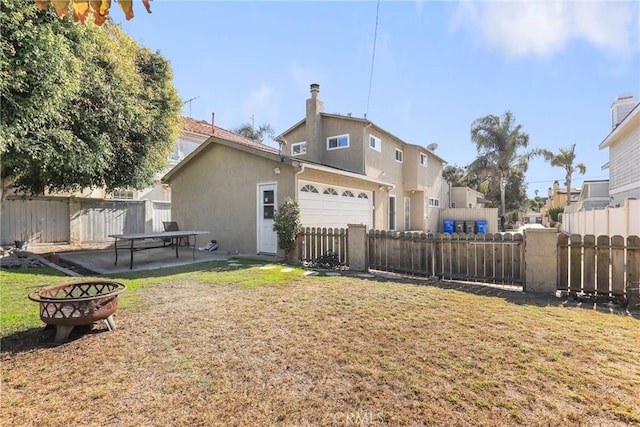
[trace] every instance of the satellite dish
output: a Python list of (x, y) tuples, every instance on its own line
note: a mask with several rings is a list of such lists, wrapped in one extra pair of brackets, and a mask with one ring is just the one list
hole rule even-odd
[(438, 144), (437, 143), (433, 143), (431, 144), (430, 144), (426, 146), (427, 150), (432, 151), (434, 151), (438, 146)]

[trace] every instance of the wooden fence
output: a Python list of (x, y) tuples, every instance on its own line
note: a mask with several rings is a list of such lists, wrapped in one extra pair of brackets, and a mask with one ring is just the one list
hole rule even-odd
[(626, 239), (618, 235), (612, 237), (601, 235), (596, 238), (594, 235), (571, 235), (559, 234), (558, 239), (558, 290), (579, 293), (615, 297), (637, 298), (640, 287), (640, 236), (631, 236)]
[(349, 260), (348, 249), (348, 233), (347, 229), (339, 228), (324, 228), (306, 227), (298, 234), (297, 249), (297, 259), (300, 260), (310, 261), (319, 259), (324, 256), (330, 251), (335, 253), (341, 263), (348, 265)]
[(445, 279), (451, 279), (520, 286), (524, 284), (524, 242), (522, 234), (437, 234), (413, 232), (392, 232), (371, 230), (368, 236), (369, 258), (369, 267), (373, 269), (426, 276), (438, 276)]

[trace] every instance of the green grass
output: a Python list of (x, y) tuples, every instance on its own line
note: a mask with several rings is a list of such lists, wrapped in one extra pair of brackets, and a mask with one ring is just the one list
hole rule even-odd
[[(290, 283), (292, 277), (301, 276), (303, 270), (295, 268), (295, 273), (282, 273), (281, 269), (289, 266), (271, 264), (269, 269), (251, 268), (257, 262), (253, 260), (240, 259), (234, 261), (241, 266), (229, 266), (227, 261), (219, 261), (181, 266), (162, 269), (131, 272), (108, 275), (102, 277), (123, 283), (127, 286), (127, 290), (119, 299), (119, 309), (125, 309), (140, 305), (138, 290), (142, 288), (163, 283), (178, 283), (185, 280), (194, 280), (214, 285), (223, 283), (232, 284), (246, 288), (253, 288), (265, 285), (276, 285), (283, 286)], [(49, 268), (0, 270), (0, 336), (4, 336), (20, 331), (43, 326), (38, 313), (38, 304), (26, 298), (29, 292), (47, 286), (75, 281), (90, 280), (92, 277), (73, 277), (65, 276), (57, 270)]]
[(29, 269), (0, 270), (0, 337), (19, 331), (41, 326), (43, 325), (39, 318), (38, 304), (28, 299), (27, 296), (30, 292), (49, 285), (61, 283), (69, 279), (57, 270), (48, 268), (35, 268)]

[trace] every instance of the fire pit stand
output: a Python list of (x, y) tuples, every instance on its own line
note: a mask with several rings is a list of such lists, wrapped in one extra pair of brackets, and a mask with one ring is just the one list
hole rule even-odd
[(66, 341), (74, 327), (80, 325), (89, 325), (96, 321), (105, 320), (109, 331), (117, 329), (113, 315), (117, 309), (118, 295), (127, 288), (124, 284), (111, 281), (99, 281), (94, 280), (49, 286), (32, 292), (28, 296), (31, 300), (40, 303), (40, 318), (45, 324), (56, 326), (56, 335), (54, 341), (57, 345)]

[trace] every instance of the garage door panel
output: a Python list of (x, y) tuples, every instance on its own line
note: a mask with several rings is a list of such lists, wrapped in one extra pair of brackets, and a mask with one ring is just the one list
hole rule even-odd
[(339, 195), (327, 194), (322, 193), (323, 189), (328, 187), (322, 184), (305, 182), (300, 184), (300, 188), (307, 184), (315, 186), (320, 192), (314, 193), (299, 191), (299, 201), (302, 225), (306, 227), (344, 228), (350, 223), (363, 223), (370, 227), (372, 224), (372, 213), (371, 196), (368, 198), (346, 197), (341, 195), (345, 190), (349, 190), (354, 194), (361, 194), (361, 190), (332, 187), (338, 191)]

